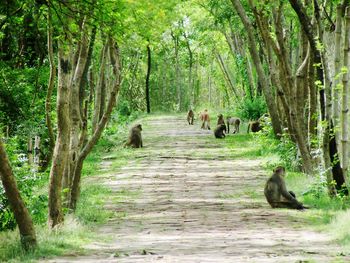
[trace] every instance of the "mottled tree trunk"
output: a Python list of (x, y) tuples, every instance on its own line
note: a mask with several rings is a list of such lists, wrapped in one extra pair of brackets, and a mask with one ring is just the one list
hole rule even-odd
[(70, 120), (69, 112), (70, 100), (70, 85), (72, 65), (67, 48), (62, 41), (59, 41), (58, 52), (58, 77), (57, 100), (57, 136), (53, 156), (52, 166), (50, 172), (49, 195), (49, 226), (53, 228), (61, 224), (64, 219), (62, 209), (61, 193), (62, 187), (62, 179), (68, 156), (69, 146)]
[(268, 82), (261, 63), (257, 49), (257, 44), (254, 37), (254, 30), (250, 20), (245, 12), (243, 7), (239, 0), (231, 0), (231, 1), (237, 12), (246, 29), (248, 35), (248, 39), (249, 49), (257, 71), (259, 82), (261, 84), (271, 118), (274, 133), (276, 137), (280, 137), (282, 134), (282, 130), (280, 120), (278, 115), (277, 106), (275, 102), (273, 93), (271, 87), (269, 87)]
[(20, 195), (20, 193), (17, 187), (16, 181), (12, 171), (2, 140), (0, 138), (0, 174), (1, 180), (5, 190), (6, 197), (7, 197), (16, 220), (19, 229), (22, 247), (26, 250), (34, 249), (37, 245), (36, 236), (34, 226), (30, 215)]
[(106, 109), (94, 132), (92, 136), (80, 152), (77, 160), (74, 172), (74, 176), (71, 189), (71, 193), (70, 197), (69, 208), (74, 211), (76, 209), (77, 201), (79, 196), (80, 190), (81, 172), (83, 167), (83, 163), (85, 159), (91, 151), (94, 146), (98, 141), (110, 117), (112, 111), (116, 103), (116, 99), (119, 93), (121, 72), (120, 65), (119, 50), (116, 44), (110, 38), (108, 42), (109, 43), (110, 61), (113, 67), (113, 72), (115, 79), (112, 87), (110, 90), (109, 98)]
[(146, 82), (146, 101), (147, 113), (149, 113), (151, 112), (150, 101), (150, 87), (149, 83), (151, 70), (151, 53), (150, 44), (148, 40), (147, 49), (147, 65)]
[(49, 5), (48, 10), (48, 16), (47, 35), (48, 57), (50, 65), (50, 75), (48, 85), (46, 98), (45, 103), (45, 113), (46, 125), (48, 130), (49, 142), (49, 150), (45, 162), (44, 166), (42, 168), (44, 171), (48, 167), (50, 162), (51, 162), (55, 144), (55, 137), (54, 132), (52, 127), (51, 112), (51, 104), (52, 92), (53, 92), (56, 75), (56, 66), (54, 60), (53, 45), (52, 34), (52, 25), (51, 10)]

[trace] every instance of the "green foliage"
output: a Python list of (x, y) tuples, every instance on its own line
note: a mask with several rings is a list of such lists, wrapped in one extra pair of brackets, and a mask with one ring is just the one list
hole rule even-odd
[[(47, 181), (48, 175), (47, 173), (40, 173), (34, 172), (32, 168), (27, 164), (27, 160), (23, 153), (18, 152), (18, 143), (19, 141), (17, 137), (12, 138), (7, 140), (6, 147), (8, 156), (11, 162), (13, 170), (21, 196), (33, 218), (34, 222), (41, 224), (45, 223), (47, 219), (47, 200), (48, 202), (47, 194), (39, 191), (40, 187)], [(7, 198), (6, 198), (4, 189), (2, 184), (0, 184), (0, 231), (8, 229), (13, 229), (16, 227), (16, 223)]]
[(266, 103), (263, 97), (259, 96), (257, 97), (252, 99), (248, 98), (244, 98), (240, 104), (238, 106), (237, 112), (240, 118), (247, 120), (256, 120), (260, 118), (263, 114), (267, 112), (267, 110)]

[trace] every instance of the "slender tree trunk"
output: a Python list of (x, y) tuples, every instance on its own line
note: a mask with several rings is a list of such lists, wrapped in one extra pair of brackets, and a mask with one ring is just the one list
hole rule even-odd
[(226, 81), (230, 87), (232, 91), (236, 98), (240, 98), (240, 97), (237, 92), (235, 88), (232, 80), (230, 74), (229, 74), (225, 64), (221, 56), (218, 52), (216, 52), (216, 56), (218, 63)]
[(102, 97), (103, 99), (102, 92), (106, 89), (102, 87), (105, 85), (105, 70), (107, 57), (108, 47), (108, 43), (106, 42), (101, 52), (100, 61), (100, 66), (98, 82), (96, 87), (95, 90), (94, 111), (92, 123), (92, 134), (95, 131), (101, 116), (100, 111), (101, 111)]
[(62, 179), (68, 156), (69, 146), (70, 119), (69, 114), (70, 92), (69, 88), (72, 66), (71, 62), (69, 58), (69, 53), (63, 43), (59, 40), (58, 63), (58, 78), (57, 101), (57, 136), (53, 155), (53, 159), (50, 173), (49, 196), (49, 226), (53, 228), (63, 223), (64, 217), (63, 217), (61, 197), (62, 183)]
[(116, 102), (117, 97), (119, 93), (120, 85), (120, 80), (121, 76), (120, 74), (121, 70), (120, 65), (120, 58), (119, 49), (115, 43), (110, 39), (108, 40), (111, 63), (113, 67), (113, 73), (115, 77), (114, 83), (110, 93), (109, 98), (106, 109), (94, 132), (92, 136), (81, 151), (77, 159), (77, 163), (75, 167), (73, 180), (72, 185), (69, 207), (73, 212), (76, 208), (77, 202), (79, 196), (80, 190), (81, 172), (83, 167), (83, 163), (85, 159), (98, 141), (102, 134), (103, 130), (104, 130), (109, 119)]
[(52, 34), (52, 26), (51, 9), (49, 5), (48, 10), (48, 18), (47, 35), (48, 57), (50, 65), (50, 74), (47, 91), (45, 105), (46, 127), (47, 125), (49, 140), (49, 150), (45, 162), (45, 166), (41, 168), (45, 170), (49, 165), (52, 159), (55, 143), (55, 137), (52, 126), (51, 113), (51, 104), (52, 92), (53, 92), (56, 75), (56, 66), (54, 60), (53, 45)]
[(348, 80), (349, 78), (349, 70), (350, 48), (350, 44), (349, 40), (350, 34), (350, 7), (346, 7), (345, 24), (345, 35), (344, 37), (345, 41), (344, 46), (343, 67), (347, 69), (347, 72), (343, 74), (343, 78), (342, 81), (343, 85), (342, 96), (342, 104), (341, 115), (342, 125), (341, 129), (342, 133), (342, 138), (341, 142), (342, 148), (342, 167), (344, 175), (347, 175), (349, 163), (349, 147), (348, 149), (349, 140), (348, 135), (349, 131), (349, 96), (350, 84)]
[(148, 40), (147, 49), (147, 66), (146, 83), (146, 99), (147, 113), (149, 113), (151, 112), (150, 103), (150, 89), (149, 84), (151, 69), (151, 53), (150, 44)]
[(275, 136), (279, 138), (282, 134), (282, 130), (280, 120), (278, 114), (277, 108), (272, 91), (268, 84), (267, 78), (264, 72), (259, 56), (257, 49), (256, 44), (254, 37), (254, 30), (250, 20), (246, 14), (242, 5), (239, 0), (231, 0), (231, 1), (247, 31), (248, 37), (249, 49), (257, 71), (259, 81), (262, 87), (271, 118), (273, 128)]
[[(334, 72), (333, 80), (332, 97), (333, 101), (332, 106), (332, 113), (333, 121), (335, 129), (335, 135), (338, 148), (340, 153), (342, 152), (340, 140), (340, 90), (342, 89), (341, 80), (341, 54), (342, 32), (342, 26), (343, 22), (342, 15), (342, 6), (338, 4), (337, 9), (336, 23), (335, 36), (335, 44), (334, 53), (335, 51)], [(341, 162), (342, 164), (342, 155), (339, 156)]]
[(30, 215), (22, 199), (15, 180), (11, 166), (6, 153), (2, 140), (0, 138), (0, 174), (1, 180), (5, 190), (6, 197), (7, 197), (16, 220), (19, 229), (21, 242), (22, 246), (25, 250), (35, 249), (37, 245), (35, 229)]

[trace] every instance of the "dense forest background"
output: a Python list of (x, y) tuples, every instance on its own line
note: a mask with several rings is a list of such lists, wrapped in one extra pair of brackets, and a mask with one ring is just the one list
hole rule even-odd
[[(197, 113), (206, 108), (212, 112), (239, 117), (245, 122), (260, 120), (264, 125), (261, 140), (273, 140), (280, 148), (281, 159), (288, 168), (318, 177), (323, 190), (332, 198), (348, 196), (349, 123), (349, 86), (348, 79), (350, 19), (349, 1), (285, 0), (265, 1), (243, 0), (220, 1), (208, 0), (168, 1), (124, 0), (120, 1), (6, 0), (0, 4), (0, 91), (1, 165), (7, 168), (0, 171), (3, 181), (0, 187), (0, 231), (15, 228), (19, 220), (28, 224), (33, 216), (35, 224), (45, 224), (48, 220), (50, 229), (63, 223), (65, 214), (75, 212), (79, 196), (83, 163), (103, 134), (116, 132), (116, 125), (124, 125), (143, 113), (166, 112), (185, 112), (191, 108)], [(25, 247), (28, 238), (35, 247), (34, 228), (20, 228)], [(12, 212), (22, 199), (18, 212), (28, 207), (30, 213)], [(48, 193), (38, 193), (35, 189), (48, 186)], [(18, 185), (19, 194), (11, 197)], [(15, 186), (13, 172), (17, 182)]]

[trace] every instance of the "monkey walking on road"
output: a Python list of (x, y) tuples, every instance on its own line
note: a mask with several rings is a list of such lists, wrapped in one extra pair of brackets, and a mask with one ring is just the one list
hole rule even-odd
[(204, 112), (203, 111), (200, 115), (200, 118), (202, 122), (201, 129), (205, 129), (210, 130), (210, 119), (209, 114), (207, 109), (205, 109)]
[(194, 121), (194, 113), (192, 109), (191, 108), (188, 112), (187, 116), (187, 120), (189, 124), (189, 125), (193, 125)]
[(241, 121), (238, 117), (227, 117), (227, 127), (228, 133), (227, 131), (228, 135), (230, 130), (230, 125), (233, 125), (234, 128), (233, 133), (239, 133), (239, 129)]

